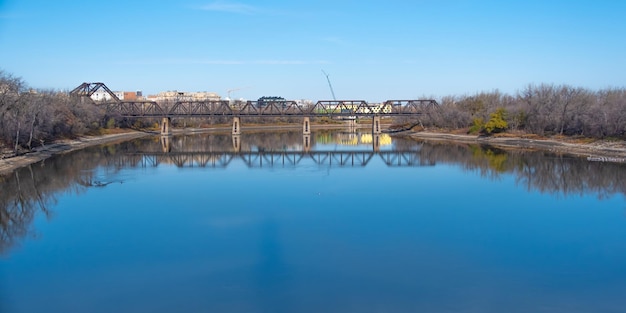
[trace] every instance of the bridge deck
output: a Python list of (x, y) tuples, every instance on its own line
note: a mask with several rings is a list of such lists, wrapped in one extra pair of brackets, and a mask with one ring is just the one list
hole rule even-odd
[(98, 103), (106, 107), (107, 112), (118, 114), (125, 117), (201, 117), (224, 116), (239, 117), (243, 116), (258, 117), (304, 116), (311, 117), (333, 116), (348, 117), (389, 116), (419, 116), (438, 106), (436, 100), (389, 100), (382, 103), (370, 104), (363, 100), (327, 100), (319, 101), (313, 105), (301, 105), (294, 101), (284, 100), (240, 101), (219, 100), (209, 101), (186, 101), (162, 102), (139, 100), (127, 101), (121, 100), (102, 82), (89, 83), (85, 82), (71, 91), (70, 96), (86, 98), (92, 101), (91, 96), (97, 91), (102, 89), (109, 94), (111, 101)]
[(392, 116), (414, 116), (421, 115), (439, 106), (435, 100), (391, 100), (375, 104), (370, 104), (362, 100), (319, 101), (313, 105), (300, 105), (294, 101), (264, 101), (261, 105), (257, 101), (235, 102), (224, 100), (217, 101), (180, 101), (173, 103), (160, 103), (153, 101), (116, 101), (102, 104), (108, 112), (127, 117), (213, 117), (217, 116), (232, 117), (238, 116), (243, 117), (273, 117), (296, 116), (321, 117), (326, 116), (349, 117)]

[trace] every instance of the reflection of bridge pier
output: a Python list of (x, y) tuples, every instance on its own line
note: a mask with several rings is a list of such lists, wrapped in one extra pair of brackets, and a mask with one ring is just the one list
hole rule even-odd
[(303, 137), (303, 151), (305, 152), (309, 152), (311, 148), (311, 135), (304, 134)]
[(234, 152), (240, 152), (241, 150), (241, 136), (239, 135), (232, 135), (232, 139)]
[(373, 151), (375, 152), (379, 152), (380, 150), (381, 142), (380, 138), (380, 134), (373, 134), (373, 138), (372, 142), (373, 146)]
[(171, 151), (171, 149), (170, 141), (171, 136), (167, 136), (163, 135), (160, 139), (161, 139), (162, 152), (167, 153)]

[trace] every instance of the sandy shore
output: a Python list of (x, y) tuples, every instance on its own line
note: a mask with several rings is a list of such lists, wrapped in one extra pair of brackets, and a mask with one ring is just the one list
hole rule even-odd
[[(565, 153), (587, 157), (590, 161), (626, 162), (626, 141), (598, 141), (589, 144), (571, 143), (558, 140), (542, 139), (530, 139), (514, 137), (483, 137), (472, 135), (463, 135), (422, 131), (422, 132), (405, 131), (394, 135), (402, 136), (431, 141), (444, 141), (470, 143), (487, 144), (498, 147), (549, 151), (557, 153)], [(95, 145), (124, 141), (142, 137), (154, 135), (154, 133), (134, 131), (130, 130), (123, 133), (99, 136), (83, 137), (73, 140), (66, 140), (39, 147), (32, 152), (19, 156), (4, 159), (0, 159), (0, 175), (9, 173), (16, 169), (45, 159), (53, 155), (65, 153)], [(196, 129), (176, 130), (175, 133), (187, 133), (202, 132), (227, 128), (216, 128), (214, 129)], [(252, 127), (248, 129), (281, 129), (285, 127), (266, 126), (264, 127)]]
[(151, 133), (128, 130), (128, 132), (98, 136), (87, 136), (72, 140), (64, 140), (58, 141), (52, 144), (48, 144), (42, 147), (35, 148), (34, 151), (18, 156), (4, 159), (0, 159), (0, 175), (6, 174), (11, 172), (18, 168), (41, 161), (53, 155), (65, 153), (91, 146), (107, 143), (119, 142), (133, 139), (152, 135)]
[[(120, 142), (148, 136), (158, 135), (158, 132), (145, 132), (128, 130), (122, 133), (98, 136), (86, 136), (71, 140), (62, 140), (33, 149), (33, 151), (19, 156), (0, 159), (0, 175), (5, 175), (19, 168), (41, 161), (54, 155), (61, 154), (80, 149), (101, 144)], [(210, 128), (198, 128), (174, 129), (173, 134), (197, 133), (215, 131), (228, 131), (231, 126), (219, 126)], [(293, 128), (295, 129), (302, 126), (289, 126), (284, 127), (280, 126), (252, 126), (245, 129), (248, 130), (265, 130)]]
[(406, 132), (402, 134), (417, 139), (433, 141), (448, 141), (470, 143), (487, 144), (493, 146), (505, 148), (514, 148), (530, 150), (539, 150), (548, 151), (556, 153), (571, 154), (587, 157), (590, 161), (600, 161), (621, 162), (626, 163), (626, 141), (605, 141), (599, 140), (589, 144), (575, 143), (560, 140), (546, 139), (530, 139), (518, 137), (485, 137), (473, 135), (461, 135), (444, 133), (424, 132)]

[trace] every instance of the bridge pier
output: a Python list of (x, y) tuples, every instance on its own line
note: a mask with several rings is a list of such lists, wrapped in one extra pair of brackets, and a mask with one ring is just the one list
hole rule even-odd
[(310, 118), (308, 117), (304, 117), (303, 124), (303, 134), (305, 135), (309, 135), (311, 134), (310, 125)]
[(355, 119), (352, 119), (348, 120), (348, 126), (351, 131), (353, 130), (351, 129), (356, 129), (357, 124), (357, 120)]
[(378, 134), (382, 133), (381, 126), (381, 117), (379, 116), (374, 116), (373, 118), (372, 129), (372, 133), (374, 134)]
[(164, 117), (163, 119), (162, 117), (161, 128), (161, 135), (164, 136), (170, 136), (172, 135), (171, 126), (171, 119), (168, 117)]
[(241, 134), (241, 130), (240, 117), (233, 117), (232, 135), (239, 135)]

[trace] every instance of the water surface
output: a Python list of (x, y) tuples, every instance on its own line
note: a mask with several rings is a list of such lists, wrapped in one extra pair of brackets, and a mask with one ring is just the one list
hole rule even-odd
[(584, 159), (539, 152), (507, 152), (488, 146), (420, 142), (363, 133), (317, 132), (307, 139), (297, 132), (245, 133), (235, 138), (227, 134), (206, 134), (163, 139), (157, 137), (91, 148), (49, 159), (1, 178), (0, 312), (529, 312), (622, 312), (626, 305), (626, 222), (625, 214), (626, 168), (623, 164), (589, 162)]

